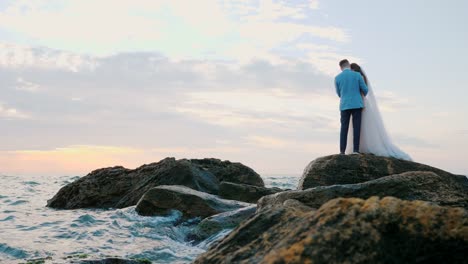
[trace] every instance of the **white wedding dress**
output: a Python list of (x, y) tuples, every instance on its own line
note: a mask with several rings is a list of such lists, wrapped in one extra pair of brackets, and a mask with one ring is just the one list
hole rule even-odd
[[(368, 94), (364, 98), (364, 108), (362, 112), (360, 145), (360, 153), (370, 153), (379, 156), (393, 157), (395, 158), (407, 160), (412, 160), (410, 156), (394, 145), (385, 128), (383, 120), (380, 113), (374, 93), (370, 83), (368, 85)], [(349, 128), (346, 153), (353, 153), (353, 126), (351, 120)]]

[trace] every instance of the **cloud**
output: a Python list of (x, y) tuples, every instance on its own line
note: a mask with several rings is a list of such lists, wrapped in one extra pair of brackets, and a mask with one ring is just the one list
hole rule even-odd
[[(106, 56), (122, 52), (145, 51), (158, 51), (174, 59), (219, 59), (239, 61), (245, 63), (256, 58), (266, 59), (276, 63), (282, 62), (284, 55), (277, 49), (289, 43), (304, 43), (304, 35), (334, 43), (347, 43), (351, 38), (343, 29), (330, 25), (321, 26), (312, 24), (310, 18), (318, 9), (319, 5), (317, 0), (300, 2), (262, 0), (258, 1), (244, 1), (202, 0), (192, 4), (182, 0), (160, 1), (132, 1), (128, 0), (116, 1), (105, 0), (93, 1), (70, 0), (65, 2), (56, 0), (48, 1), (43, 0), (29, 1), (21, 1), (9, 2), (4, 9), (0, 11), (0, 29), (39, 45), (62, 50), (66, 50), (93, 55)], [(83, 56), (71, 56), (67, 53), (55, 54), (54, 62), (48, 61), (42, 63), (53, 64), (76, 71), (79, 67), (93, 67), (93, 62)], [(0, 55), (4, 64), (14, 65), (29, 64), (38, 59), (27, 50), (21, 49)], [(296, 52), (296, 58), (303, 58), (304, 54)], [(10, 46), (3, 46), (2, 50), (12, 50)], [(312, 42), (306, 39), (305, 43)]]
[(0, 105), (0, 120), (3, 119), (7, 120), (18, 119), (26, 119), (30, 117), (30, 116), (14, 108), (4, 106), (1, 102)]
[(156, 40), (161, 26), (156, 20), (140, 16), (132, 15), (133, 12), (143, 12), (158, 9), (163, 5), (153, 1), (141, 1), (133, 6), (130, 1), (78, 1), (74, 0), (65, 2), (53, 0), (51, 1), (14, 1), (0, 13), (0, 23), (7, 30), (23, 34), (27, 37), (37, 40), (42, 44), (51, 47), (64, 48), (58, 45), (65, 45), (71, 47), (76, 47), (81, 45), (94, 46), (113, 45), (136, 37), (139, 41)]
[(285, 148), (289, 146), (291, 146), (291, 142), (280, 138), (268, 136), (262, 136), (254, 135), (256, 136), (251, 136), (246, 139), (256, 146), (264, 147), (269, 148), (273, 148), (273, 149), (277, 148), (282, 149), (280, 148)]
[(56, 70), (54, 69), (76, 72), (82, 70), (92, 70), (97, 66), (95, 61), (89, 56), (76, 54), (71, 52), (60, 51), (47, 48), (33, 47), (8, 43), (0, 43), (0, 67), (19, 69), (27, 67), (32, 67), (41, 69), (45, 69)]
[(322, 152), (328, 152), (338, 146), (336, 142), (321, 141), (313, 138), (304, 139), (281, 137), (255, 134), (250, 136), (246, 137), (246, 145), (249, 145), (254, 148), (259, 149), (272, 150), (290, 152), (301, 153), (317, 153), (318, 156)]
[(440, 146), (434, 143), (424, 139), (417, 137), (399, 134), (398, 133), (395, 137), (396, 141), (404, 145), (405, 145), (413, 147), (429, 149), (440, 149)]
[[(229, 91), (197, 92), (187, 93), (190, 99), (178, 107), (173, 108), (175, 111), (189, 115), (202, 121), (223, 126), (236, 127), (242, 127), (260, 129), (264, 126), (268, 130), (287, 129), (300, 129), (305, 126), (307, 126), (317, 131), (327, 131), (335, 128), (336, 117), (332, 116), (336, 111), (337, 99), (328, 95), (316, 94), (302, 94), (290, 92), (286, 93), (278, 87), (274, 89), (265, 91), (256, 91), (253, 89), (240, 89), (233, 91)], [(321, 108), (320, 114), (311, 114), (318, 113)]]
[[(158, 52), (130, 52), (101, 57), (75, 54), (68, 51), (69, 56), (78, 56), (92, 63), (77, 67), (57, 66), (52, 59), (46, 59), (49, 55), (53, 58), (62, 51), (22, 47), (43, 59), (15, 65), (7, 64), (0, 66), (0, 79), (2, 86), (23, 89), (5, 89), (2, 93), (3, 107), (2, 113), (9, 113), (9, 120), (0, 119), (4, 141), (0, 147), (5, 172), (44, 173), (84, 174), (95, 168), (120, 164), (129, 167), (135, 167), (143, 163), (156, 161), (167, 156), (186, 157), (214, 157), (250, 163), (261, 172), (291, 172), (292, 168), (301, 168), (314, 157), (332, 152), (336, 148), (339, 128), (338, 99), (334, 93), (332, 77), (321, 72), (310, 62), (286, 58), (278, 64), (261, 58), (244, 63), (220, 60), (180, 59), (175, 60)], [(313, 47), (320, 51), (328, 51), (329, 47)], [(16, 109), (16, 117), (12, 117), (13, 111), (4, 109)], [(29, 169), (25, 167), (20, 164), (30, 164)], [(53, 62), (44, 65), (42, 61)], [(78, 158), (87, 155), (92, 158)]]
[[(249, 1), (205, 0), (190, 2), (183, 0), (142, 1), (18, 0), (0, 4), (0, 32), (9, 42), (0, 42), (0, 84), (2, 88), (0, 110), (3, 162), (0, 167), (11, 168), (10, 164), (15, 164), (17, 171), (25, 170), (34, 157), (41, 157), (34, 168), (56, 168), (65, 171), (69, 168), (86, 170), (115, 163), (140, 165), (143, 161), (153, 161), (173, 153), (182, 156), (212, 156), (241, 161), (252, 161), (259, 170), (275, 172), (291, 172), (292, 167), (301, 169), (314, 157), (332, 152), (337, 148), (339, 125), (338, 99), (334, 93), (333, 77), (338, 71), (337, 62), (343, 58), (362, 63), (363, 59), (349, 52), (352, 37), (347, 30), (329, 22), (319, 0), (302, 1), (270, 0)], [(389, 124), (403, 133), (424, 135), (424, 139), (402, 137), (397, 139), (423, 156), (439, 163), (441, 153), (455, 153), (450, 162), (463, 158), (459, 142), (465, 143), (464, 130), (447, 139), (447, 133), (455, 134), (453, 126), (462, 120), (459, 109), (436, 111), (432, 119), (422, 119), (417, 115), (427, 112), (420, 98), (407, 98), (393, 92), (378, 90), (377, 98)], [(75, 164), (80, 156), (90, 152), (102, 153), (95, 159), (105, 161), (104, 156), (112, 157), (108, 162)], [(53, 162), (61, 155), (68, 157), (58, 165)], [(431, 127), (434, 118), (443, 125)], [(12, 152), (18, 160), (9, 163)], [(405, 116), (397, 115), (405, 109)]]
[(318, 9), (319, 7), (319, 0), (310, 0), (309, 3), (309, 7), (312, 9)]
[(287, 18), (302, 19), (308, 17), (311, 10), (317, 10), (319, 7), (319, 1), (317, 0), (301, 1), (295, 2), (280, 0), (281, 1), (263, 0), (257, 1), (222, 1), (222, 5), (231, 12), (246, 20), (265, 21), (275, 21), (279, 19), (287, 17)]
[(112, 166), (120, 164), (132, 164), (135, 158), (142, 158), (142, 151), (134, 148), (111, 146), (101, 146), (77, 145), (68, 147), (40, 150), (0, 151), (0, 166), (8, 169), (10, 173), (25, 175), (42, 175), (46, 174), (63, 175), (82, 175), (95, 168)]
[(400, 111), (403, 109), (407, 109), (412, 108), (409, 98), (403, 97), (391, 91), (387, 91), (383, 90), (384, 91), (376, 91), (375, 94), (376, 98), (378, 101), (380, 109), (385, 112), (395, 112)]
[[(123, 145), (139, 148), (169, 147), (190, 145), (205, 148), (224, 140), (237, 143), (256, 132), (265, 136), (306, 140), (316, 137), (332, 139), (338, 127), (338, 99), (334, 93), (332, 78), (317, 71), (311, 63), (288, 59), (285, 63), (275, 64), (265, 60), (256, 60), (243, 64), (217, 60), (173, 60), (156, 52), (132, 52), (103, 57), (83, 56), (93, 63), (93, 68), (83, 67), (74, 71), (59, 67), (46, 67), (34, 64), (23, 64), (13, 67), (8, 66), (0, 67), (0, 79), (4, 87), (19, 87), (18, 82), (25, 86), (23, 90), (5, 89), (1, 99), (14, 105), (20, 115), (33, 117), (24, 122), (10, 123), (4, 131), (7, 135), (1, 149), (10, 150), (29, 148), (42, 149), (71, 145)], [(61, 53), (45, 49), (26, 48), (36, 55)], [(24, 93), (25, 87), (34, 87), (40, 92)], [(70, 52), (71, 56), (82, 56)], [(32, 135), (26, 131), (36, 131)]]
[(240, 152), (241, 148), (231, 147), (191, 148), (187, 147), (156, 148), (152, 149), (148, 148), (139, 148), (123, 146), (89, 145), (70, 145), (70, 146), (39, 150), (0, 151), (0, 167), (8, 169), (10, 174), (31, 175), (84, 175), (97, 168), (107, 167), (119, 165), (129, 168), (135, 168), (146, 163), (156, 162), (166, 157), (171, 157), (184, 158), (188, 157), (201, 158), (197, 153), (230, 153)]
[[(326, 75), (322, 81), (319, 74), (301, 87), (291, 75), (291, 65), (273, 65), (230, 67), (218, 62), (213, 63), (192, 61), (173, 62), (165, 59), (150, 60), (154, 55), (126, 54), (116, 58), (107, 58), (109, 63), (100, 62), (95, 71), (73, 72), (44, 69), (0, 69), (1, 82), (16, 84), (17, 76), (28, 76), (28, 80), (48, 88), (41, 93), (26, 93), (8, 88), (3, 95), (6, 101), (13, 102), (2, 109), (21, 109), (20, 113), (28, 113), (35, 118), (1, 121), (3, 142), (0, 148), (0, 165), (6, 173), (27, 174), (67, 174), (82, 175), (96, 168), (115, 165), (133, 167), (169, 156), (184, 157), (214, 157), (243, 162), (264, 173), (300, 173), (304, 166), (313, 158), (334, 152), (338, 145), (339, 118), (338, 99), (333, 93), (331, 84), (326, 88)], [(414, 146), (415, 151), (430, 150), (432, 146), (412, 138), (397, 138), (403, 146)], [(183, 73), (178, 80), (177, 74), (171, 75), (171, 71)], [(274, 86), (273, 78), (280, 85)], [(75, 97), (83, 100), (71, 101)], [(89, 151), (96, 154), (88, 156)]]
[[(2, 91), (2, 100), (9, 103), (2, 105), (2, 117), (6, 112), (11, 120), (0, 119), (3, 141), (0, 147), (5, 172), (47, 173), (82, 174), (98, 167), (122, 164), (130, 167), (157, 160), (167, 156), (190, 157), (215, 157), (246, 162), (262, 159), (244, 155), (248, 152), (263, 156), (268, 155), (268, 147), (258, 151), (261, 137), (300, 142), (292, 146), (304, 144), (300, 151), (310, 151), (309, 142), (332, 142), (336, 123), (338, 98), (334, 95), (331, 78), (316, 71), (312, 64), (290, 60), (286, 63), (276, 64), (266, 60), (257, 60), (242, 64), (216, 60), (174, 60), (155, 52), (134, 52), (102, 57), (84, 56), (93, 62), (93, 67), (76, 67), (76, 71), (69, 68), (46, 65), (33, 63), (0, 66), (0, 80), (3, 87), (13, 87)], [(45, 48), (38, 49), (25, 47), (36, 56), (43, 54), (56, 54)], [(298, 159), (297, 163), (303, 162), (296, 150), (286, 147), (283, 153), (294, 152)], [(276, 171), (266, 163), (257, 168), (267, 171)], [(91, 152), (97, 153), (89, 158), (77, 158)]]
[(40, 86), (38, 84), (26, 81), (22, 78), (20, 76), (17, 80), (18, 86), (15, 87), (16, 90), (31, 92), (36, 92), (40, 90)]
[(307, 61), (310, 61), (319, 71), (331, 76), (337, 75), (338, 62), (345, 58), (352, 62), (361, 63), (363, 61), (359, 58), (350, 54), (344, 54), (339, 52), (337, 48), (327, 45), (319, 45), (312, 43), (300, 43), (295, 46), (299, 49), (304, 51), (306, 55)]

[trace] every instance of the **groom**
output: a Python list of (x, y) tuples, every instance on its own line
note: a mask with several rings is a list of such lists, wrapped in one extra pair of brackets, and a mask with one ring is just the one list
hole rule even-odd
[(361, 94), (367, 95), (368, 89), (361, 74), (350, 69), (350, 64), (348, 60), (344, 59), (339, 64), (342, 71), (340, 74), (335, 77), (335, 85), (336, 91), (340, 99), (341, 122), (340, 141), (340, 154), (344, 154), (346, 149), (350, 119), (352, 116), (353, 124), (353, 132), (354, 136), (353, 143), (353, 154), (359, 154), (360, 135), (361, 125), (361, 114), (364, 106)]

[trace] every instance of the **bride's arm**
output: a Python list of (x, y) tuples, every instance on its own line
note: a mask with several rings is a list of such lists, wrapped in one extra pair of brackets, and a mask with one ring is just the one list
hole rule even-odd
[(368, 88), (365, 82), (364, 81), (363, 77), (359, 74), (359, 84), (361, 92), (364, 96), (366, 96), (368, 92)]

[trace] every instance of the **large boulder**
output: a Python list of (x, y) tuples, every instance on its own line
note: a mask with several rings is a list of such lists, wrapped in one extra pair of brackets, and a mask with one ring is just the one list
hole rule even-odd
[(366, 199), (372, 196), (393, 196), (405, 200), (422, 200), (437, 203), (435, 204), (468, 208), (468, 178), (459, 180), (458, 176), (441, 176), (433, 172), (423, 171), (425, 172), (410, 172), (388, 176), (358, 184), (351, 184), (323, 186), (302, 190), (287, 191), (264, 197), (258, 202), (259, 210), (280, 204), (289, 199), (294, 199), (299, 201), (310, 207), (318, 208), (329, 200), (340, 197), (353, 197)]
[(247, 202), (252, 203), (256, 203), (261, 197), (272, 194), (277, 193), (282, 191), (282, 189), (276, 187), (270, 188), (251, 185), (227, 182), (221, 182), (220, 185), (219, 196), (225, 199), (235, 200)]
[(462, 208), (444, 207), (421, 201), (405, 201), (390, 197), (382, 198), (372, 197), (366, 200), (355, 198), (340, 198), (329, 201), (317, 210), (307, 210), (299, 206), (286, 206), (290, 199), (282, 205), (259, 211), (219, 242), (211, 246), (208, 251), (199, 256), (194, 262), (199, 264), (226, 263), (423, 263), (466, 263), (466, 250), (468, 246), (468, 212)]
[(255, 204), (235, 210), (213, 215), (202, 220), (197, 226), (193, 232), (194, 233), (190, 236), (194, 239), (198, 241), (203, 240), (219, 232), (224, 229), (231, 229), (236, 227), (243, 221), (253, 215), (256, 211), (257, 206)]
[[(131, 206), (136, 204), (143, 194), (153, 187), (161, 185), (181, 185), (189, 187), (196, 190), (213, 194), (217, 194), (219, 190), (219, 178), (223, 178), (227, 174), (235, 180), (235, 167), (239, 173), (239, 182), (243, 182), (247, 175), (245, 171), (254, 171), (249, 168), (239, 163), (231, 163), (227, 161), (220, 161), (215, 159), (189, 160), (185, 159), (177, 160), (173, 158), (167, 158), (155, 163), (147, 164), (133, 170), (124, 168), (120, 166), (100, 169), (96, 170), (72, 183), (62, 187), (56, 195), (48, 201), (47, 206), (55, 208), (65, 209), (88, 208), (121, 208)], [(204, 160), (209, 161), (217, 161), (218, 166), (214, 167), (206, 166), (202, 165)], [(225, 165), (225, 171), (223, 171), (223, 165)]]
[(202, 168), (207, 170), (213, 173), (217, 177), (219, 181), (226, 181), (236, 183), (246, 184), (263, 187), (264, 183), (262, 179), (259, 174), (252, 169), (238, 162), (222, 161), (218, 159), (208, 158), (203, 159), (191, 159), (190, 162), (197, 165)]
[(235, 210), (244, 207), (249, 206), (250, 204), (242, 202), (221, 199), (214, 195), (194, 190), (184, 186), (176, 186), (165, 185), (152, 188), (142, 196), (135, 209), (138, 214), (146, 216), (167, 215), (173, 210), (180, 210), (183, 214), (183, 218), (191, 218), (198, 217), (205, 218), (212, 215), (218, 214), (223, 212)]
[[(377, 156), (370, 154), (361, 154), (359, 155), (333, 155), (318, 158), (308, 164), (304, 171), (299, 183), (298, 189), (302, 190), (319, 186), (325, 186), (337, 184), (351, 184), (363, 182), (394, 174), (398, 174), (411, 171), (431, 171), (441, 176), (455, 176), (455, 175), (437, 168), (414, 162), (388, 157)], [(464, 176), (456, 176), (460, 179)]]

